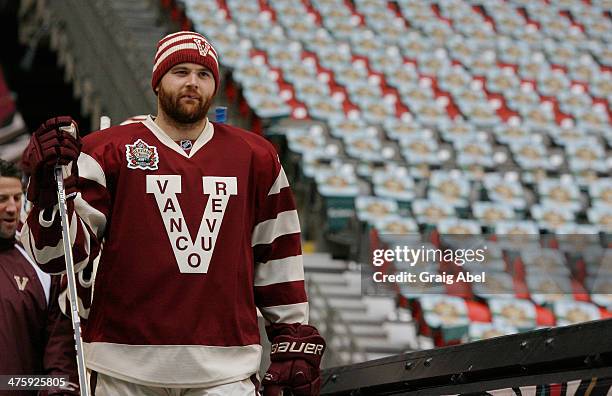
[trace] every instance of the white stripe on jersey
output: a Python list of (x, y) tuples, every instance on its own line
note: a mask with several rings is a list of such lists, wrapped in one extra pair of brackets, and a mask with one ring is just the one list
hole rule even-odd
[[(23, 224), (22, 233), (22, 242), (26, 251), (31, 253), (31, 256), (38, 265), (43, 265), (51, 260), (55, 259), (64, 255), (63, 243), (62, 239), (59, 240), (56, 246), (44, 246), (42, 249), (38, 249), (35, 244), (27, 222)], [(77, 230), (77, 216), (73, 216), (69, 225), (69, 230), (71, 245), (73, 245), (76, 238)], [(46, 228), (50, 227), (52, 223), (43, 219), (43, 210), (39, 214), (39, 223)], [(84, 230), (86, 234), (86, 240), (89, 241), (87, 230)], [(57, 209), (57, 204), (53, 212), (53, 218)]]
[(44, 213), (49, 213), (47, 209), (41, 210), (39, 213), (39, 221), (40, 225), (46, 228), (47, 228), (51, 227), (55, 220), (55, 217), (58, 212), (59, 214), (59, 207), (56, 203), (52, 209), (51, 216), (52, 217), (48, 220), (44, 218)]
[(272, 243), (277, 238), (281, 236), (300, 232), (300, 225), (297, 210), (291, 210), (279, 213), (275, 219), (272, 219), (261, 222), (255, 226), (252, 236), (252, 246)]
[(83, 199), (81, 193), (77, 193), (76, 197), (74, 199), (74, 204), (75, 210), (78, 215), (90, 228), (95, 235), (100, 239), (104, 233), (106, 225), (106, 219), (105, 215), (96, 209)]
[(271, 323), (293, 323), (308, 324), (309, 313), (308, 302), (301, 303), (266, 307), (259, 307), (260, 310), (265, 319), (267, 326)]
[(568, 396), (572, 396), (576, 394), (582, 381), (580, 380), (575, 380), (573, 381), (569, 381), (566, 386), (566, 395)]
[(527, 396), (536, 396), (537, 394), (537, 386), (533, 385), (531, 386), (524, 386), (519, 388), (521, 392), (522, 395)]
[(290, 186), (283, 168), (281, 166), (281, 169), (278, 176), (277, 177), (268, 194), (268, 196), (276, 194), (278, 194), (281, 189)]
[[(84, 246), (86, 255), (84, 259), (78, 263), (74, 263), (74, 272), (78, 272), (84, 269), (89, 261), (90, 258), (91, 248), (90, 234), (85, 225), (82, 219), (79, 218), (84, 236)], [(76, 238), (71, 238), (71, 246), (74, 246), (74, 242)], [(78, 218), (78, 215), (73, 217)]]
[(79, 177), (94, 181), (104, 187), (107, 187), (106, 182), (106, 177), (104, 172), (102, 168), (98, 162), (94, 158), (87, 154), (82, 152), (79, 156), (77, 163), (79, 171)]
[(304, 273), (302, 261), (302, 256), (298, 255), (281, 259), (271, 260), (265, 263), (260, 263), (256, 264), (254, 286), (264, 286), (279, 283), (304, 280)]
[[(70, 296), (67, 288), (60, 293), (58, 300), (58, 304), (60, 309), (62, 313), (71, 318)], [(91, 308), (85, 308), (82, 297), (78, 295), (77, 298), (78, 307), (78, 311), (79, 317), (84, 318), (82, 319), (87, 319)]]
[(136, 345), (118, 344), (107, 342), (84, 343), (85, 358), (88, 368), (126, 381), (154, 387), (175, 387), (206, 388), (231, 382), (240, 381), (251, 376), (258, 371), (262, 352), (262, 346), (257, 344), (234, 346), (182, 345)]

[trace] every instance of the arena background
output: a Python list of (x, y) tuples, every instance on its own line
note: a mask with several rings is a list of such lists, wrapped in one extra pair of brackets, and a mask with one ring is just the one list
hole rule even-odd
[[(328, 341), (324, 394), (457, 394), (505, 389), (510, 394), (610, 394), (612, 291), (612, 180), (610, 176), (612, 139), (612, 2), (608, 0), (248, 0), (0, 0), (0, 158), (18, 162), (31, 132), (48, 117), (67, 114), (78, 120), (83, 135), (99, 128), (100, 115), (110, 116), (114, 125), (134, 117), (155, 112), (155, 98), (150, 88), (151, 63), (158, 38), (181, 29), (195, 30), (207, 36), (220, 53), (223, 82), (214, 106), (228, 107), (228, 122), (265, 136), (275, 143), (298, 200), (304, 239), (306, 277), (311, 305), (311, 319)], [(452, 259), (420, 260), (415, 266), (386, 258), (380, 266), (373, 265), (373, 251), (404, 246), (427, 249), (461, 249), (487, 244), (486, 261), (461, 264)], [(423, 270), (432, 274), (487, 273), (487, 283), (373, 283), (374, 272), (387, 275)], [(437, 360), (462, 364), (436, 366)]]

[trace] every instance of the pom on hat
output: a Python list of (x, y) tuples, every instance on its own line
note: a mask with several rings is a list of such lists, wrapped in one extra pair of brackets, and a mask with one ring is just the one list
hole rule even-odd
[(155, 89), (166, 72), (176, 65), (182, 63), (195, 63), (209, 68), (214, 76), (215, 84), (215, 94), (219, 86), (219, 69), (217, 53), (216, 51), (204, 36), (196, 32), (186, 31), (182, 31), (167, 35), (158, 42), (152, 74), (152, 88)]

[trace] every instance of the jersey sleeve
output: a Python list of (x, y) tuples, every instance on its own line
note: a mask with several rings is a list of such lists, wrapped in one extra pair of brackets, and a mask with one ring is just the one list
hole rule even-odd
[(294, 198), (285, 173), (275, 152), (268, 152), (261, 192), (258, 195), (256, 219), (252, 235), (252, 243), (255, 265), (254, 295), (256, 303), (266, 321), (266, 325), (281, 323), (308, 323), (308, 304), (305, 289), (301, 245), (300, 225)]
[[(78, 301), (78, 310), (83, 328), (87, 325), (91, 305), (93, 301), (94, 283), (100, 257), (100, 255), (94, 259), (93, 266), (88, 266), (82, 271), (78, 272), (75, 276)], [(69, 291), (68, 292), (66, 274), (62, 274), (62, 287), (61, 292), (58, 298), (59, 306), (62, 313), (68, 317), (71, 317), (71, 307)]]
[[(105, 165), (104, 150), (97, 154), (91, 151), (84, 145), (83, 150), (78, 159), (78, 166), (79, 176), (77, 190), (74, 196), (67, 200), (67, 206), (70, 241), (72, 248), (75, 271), (78, 272), (93, 266), (93, 261), (98, 255), (106, 226), (110, 209), (110, 195), (107, 189), (107, 178), (104, 170)], [(65, 263), (62, 236), (61, 220), (58, 205), (44, 209), (33, 204), (21, 231), (21, 241), (28, 254), (43, 271), (53, 274), (59, 274), (65, 272)]]

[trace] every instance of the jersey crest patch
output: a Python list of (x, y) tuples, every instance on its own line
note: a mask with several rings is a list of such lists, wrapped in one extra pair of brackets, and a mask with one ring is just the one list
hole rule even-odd
[(152, 170), (157, 170), (158, 168), (159, 158), (156, 146), (150, 146), (141, 139), (139, 139), (132, 144), (126, 144), (126, 153), (127, 167), (131, 169)]

